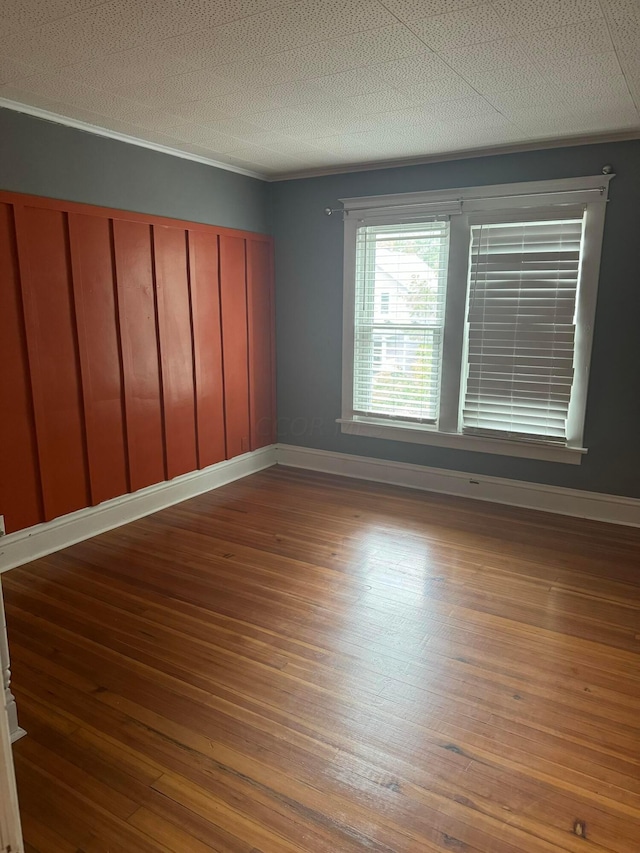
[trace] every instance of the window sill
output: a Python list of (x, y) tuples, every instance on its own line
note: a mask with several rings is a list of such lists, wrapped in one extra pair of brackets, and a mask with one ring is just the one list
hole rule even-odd
[(341, 431), (347, 434), (429, 445), (471, 451), (579, 465), (587, 449), (530, 442), (439, 432), (433, 427), (408, 424), (382, 422), (371, 419), (340, 418), (337, 422), (341, 424)]

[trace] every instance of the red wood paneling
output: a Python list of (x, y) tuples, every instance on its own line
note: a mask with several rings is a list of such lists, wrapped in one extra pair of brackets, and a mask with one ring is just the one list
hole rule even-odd
[(274, 352), (271, 241), (261, 235), (51, 199), (0, 191), (0, 397), (4, 414), (0, 421), (0, 509), (11, 532), (234, 456), (273, 441), (274, 404), (272, 367)]
[(161, 225), (202, 231), (210, 234), (214, 233), (243, 238), (249, 237), (270, 243), (270, 238), (266, 235), (218, 226), (154, 215), (98, 206), (94, 205), (8, 191), (0, 189), (0, 203), (16, 204), (37, 207), (44, 210), (57, 210), (69, 213), (78, 213), (104, 217), (108, 219), (123, 219), (148, 225)]
[(194, 369), (187, 253), (187, 236), (184, 229), (160, 226), (154, 226), (155, 265), (164, 412), (167, 473), (169, 479), (197, 468), (194, 381)]
[(225, 435), (221, 327), (218, 258), (218, 239), (216, 234), (189, 230), (189, 256), (193, 331), (198, 449), (198, 466), (202, 468), (225, 459)]
[(129, 490), (126, 453), (121, 363), (120, 356), (111, 228), (109, 219), (73, 213), (69, 215), (69, 223), (75, 304), (82, 380), (91, 494), (92, 503), (96, 504), (123, 494)]
[(7, 533), (42, 522), (43, 516), (29, 374), (15, 239), (13, 212), (9, 204), (0, 204), (0, 399), (2, 406), (0, 421), (0, 514), (4, 515)]
[(126, 422), (129, 466), (131, 489), (135, 490), (165, 480), (164, 442), (152, 256), (151, 231), (149, 225), (131, 221), (114, 219), (113, 224), (119, 318), (124, 376)]
[(27, 339), (45, 516), (48, 520), (87, 506), (89, 499), (80, 376), (71, 288), (67, 219), (66, 214), (61, 211), (15, 206), (17, 237)]
[(248, 359), (245, 239), (220, 235), (220, 274), (225, 414), (226, 438), (226, 457), (231, 458), (250, 450)]
[(274, 443), (275, 422), (274, 341), (274, 314), (272, 264), (270, 245), (262, 241), (247, 239), (247, 296), (249, 363), (250, 421), (251, 451)]

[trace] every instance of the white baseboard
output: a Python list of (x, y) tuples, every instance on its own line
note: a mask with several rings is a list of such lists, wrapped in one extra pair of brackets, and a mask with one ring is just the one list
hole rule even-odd
[(509, 505), (636, 527), (640, 527), (640, 499), (571, 489), (542, 484), (474, 474), (308, 448), (279, 444), (277, 448), (277, 462), (281, 465), (446, 494), (472, 498)]
[(254, 473), (276, 464), (446, 494), (472, 498), (531, 509), (631, 526), (640, 527), (640, 499), (584, 491), (359, 456), (280, 444), (267, 447), (176, 478), (24, 530), (0, 538), (0, 572), (5, 571)]
[(9, 687), (6, 687), (4, 700), (8, 723), (10, 738), (12, 744), (26, 734), (25, 730), (20, 727), (18, 721), (17, 708), (15, 699)]
[(6, 703), (6, 709), (9, 726), (10, 742), (14, 743), (27, 734), (26, 731), (19, 725), (18, 720), (17, 706), (13, 695), (7, 687), (6, 692), (9, 694), (10, 698)]
[(0, 538), (0, 573), (175, 504), (269, 467), (276, 463), (276, 445), (272, 445), (175, 478), (105, 502), (94, 507), (87, 508)]

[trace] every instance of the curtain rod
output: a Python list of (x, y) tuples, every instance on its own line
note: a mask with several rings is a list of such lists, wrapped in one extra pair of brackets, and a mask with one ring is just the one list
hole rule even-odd
[[(538, 196), (569, 194), (573, 195), (577, 193), (598, 193), (602, 196), (608, 188), (604, 185), (594, 188), (540, 191), (535, 192), (493, 196), (487, 195), (466, 196), (431, 202), (419, 202), (384, 206), (385, 211), (400, 208), (405, 209), (411, 207), (442, 206), (458, 203), (463, 205), (464, 201), (475, 200), (497, 200)], [(324, 209), (325, 215), (330, 216), (336, 213), (347, 214), (351, 212), (358, 212), (375, 210), (375, 207), (349, 208), (332, 208), (328, 207)], [(602, 174), (612, 178), (616, 175), (611, 166), (603, 166)]]

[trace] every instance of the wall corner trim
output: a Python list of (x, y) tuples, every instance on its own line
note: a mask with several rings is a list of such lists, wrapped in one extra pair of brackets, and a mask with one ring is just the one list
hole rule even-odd
[(145, 516), (267, 468), (276, 463), (276, 445), (271, 445), (213, 465), (102, 503), (8, 535), (0, 539), (0, 573)]
[(578, 490), (531, 482), (494, 477), (367, 457), (283, 444), (277, 446), (277, 461), (279, 465), (445, 494), (470, 498), (575, 517), (636, 527), (640, 527), (640, 499)]

